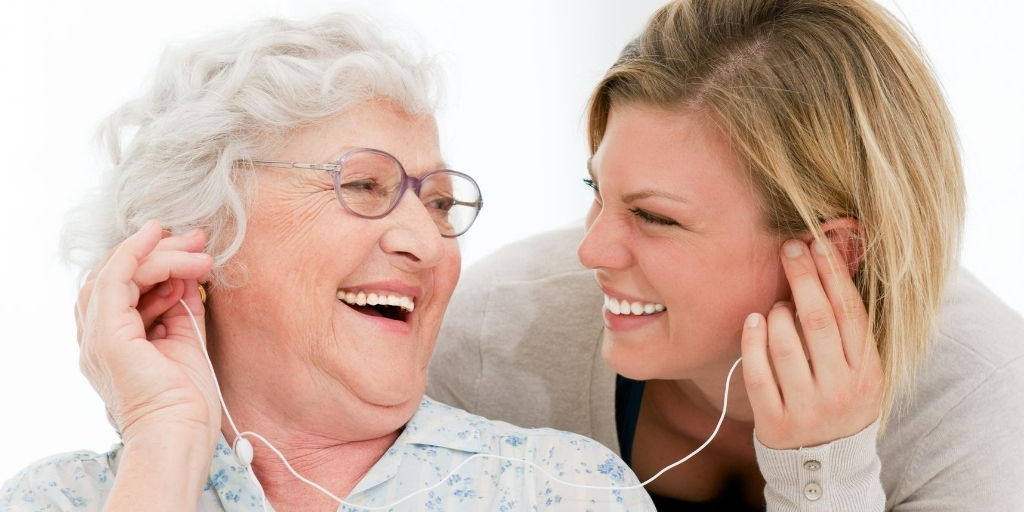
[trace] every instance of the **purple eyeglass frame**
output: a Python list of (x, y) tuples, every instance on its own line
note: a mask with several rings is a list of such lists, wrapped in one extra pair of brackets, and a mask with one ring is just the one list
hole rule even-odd
[[(411, 188), (416, 196), (419, 197), (421, 184), (435, 174), (446, 174), (453, 175), (466, 179), (477, 189), (478, 201), (468, 202), (455, 200), (455, 206), (469, 206), (475, 208), (474, 216), (463, 230), (449, 234), (441, 233), (442, 237), (453, 238), (457, 237), (468, 231), (475, 221), (483, 205), (482, 193), (478, 184), (472, 177), (464, 173), (448, 169), (442, 169), (430, 172), (418, 178), (409, 176), (400, 161), (391, 154), (381, 150), (370, 148), (357, 148), (344, 153), (335, 163), (317, 164), (283, 161), (247, 159), (240, 161), (253, 165), (281, 168), (295, 168), (321, 170), (331, 173), (333, 180), (336, 196), (345, 210), (361, 218), (370, 219), (379, 219), (385, 217), (393, 211), (406, 191)], [(372, 216), (363, 214), (355, 211), (347, 205), (341, 194), (340, 185), (340, 174), (346, 160), (356, 154), (365, 152), (374, 153), (393, 160), (398, 166), (402, 175), (402, 181), (398, 192), (389, 207), (381, 214)]]

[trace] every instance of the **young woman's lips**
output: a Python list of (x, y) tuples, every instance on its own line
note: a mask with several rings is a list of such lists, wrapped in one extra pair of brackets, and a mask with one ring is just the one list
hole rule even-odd
[(637, 329), (658, 321), (662, 318), (666, 310), (665, 306), (659, 303), (643, 301), (632, 301), (605, 294), (605, 300), (603, 310), (603, 320), (605, 325), (609, 330), (619, 332)]

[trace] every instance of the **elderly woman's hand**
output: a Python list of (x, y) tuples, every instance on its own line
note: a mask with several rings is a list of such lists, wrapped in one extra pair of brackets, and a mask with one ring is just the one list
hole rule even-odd
[(154, 446), (171, 441), (191, 443), (196, 452), (211, 454), (221, 428), (218, 395), (200, 343), (186, 310), (178, 301), (182, 298), (194, 313), (200, 329), (204, 330), (204, 310), (196, 282), (212, 269), (212, 257), (202, 253), (206, 238), (200, 230), (163, 238), (159, 224), (154, 220), (109, 252), (107, 256), (90, 274), (80, 292), (76, 307), (81, 369), (103, 400), (128, 450), (134, 444)]
[[(865, 309), (841, 252), (814, 241), (814, 251), (801, 241), (791, 240), (783, 245), (782, 263), (789, 282), (799, 319), (799, 329), (790, 303), (781, 302), (775, 305), (766, 318), (756, 313), (750, 316), (744, 329), (742, 345), (744, 378), (754, 415), (756, 436), (767, 448), (782, 449), (815, 446), (856, 434), (875, 421), (879, 414), (883, 388), (882, 367), (878, 350), (870, 333)], [(828, 265), (829, 252), (837, 264)]]

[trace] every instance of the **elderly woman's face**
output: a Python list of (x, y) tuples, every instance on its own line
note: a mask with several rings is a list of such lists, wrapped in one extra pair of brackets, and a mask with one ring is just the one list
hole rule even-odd
[[(343, 406), (362, 419), (393, 415), (404, 422), (416, 407), (422, 395), (427, 365), (444, 311), (460, 274), (460, 253), (455, 239), (441, 237), (437, 225), (411, 190), (407, 190), (392, 213), (381, 219), (364, 219), (346, 211), (336, 198), (331, 175), (325, 171), (260, 167), (244, 243), (235, 260), (246, 273), (243, 287), (216, 291), (210, 303), (221, 357), (219, 363), (228, 373), (251, 372), (252, 385), (261, 387), (264, 398), (277, 399), (302, 413), (317, 414)], [(444, 168), (433, 117), (407, 115), (384, 102), (364, 105), (317, 126), (295, 132), (277, 150), (258, 158), (314, 163), (331, 163), (352, 148), (376, 148), (396, 156), (411, 177)], [(402, 314), (397, 308), (360, 307), (338, 300), (339, 292), (373, 294), (414, 303), (414, 311)]]
[(591, 174), (600, 192), (587, 218), (587, 234), (578, 251), (582, 263), (596, 270), (596, 278), (606, 296), (603, 356), (616, 371), (636, 379), (664, 378), (669, 379), (706, 377), (719, 380), (740, 353), (739, 344), (745, 317), (752, 312), (765, 312), (788, 291), (777, 253), (782, 241), (762, 228), (761, 214), (750, 186), (746, 182), (741, 161), (712, 121), (694, 113), (668, 113), (662, 110), (631, 105), (612, 109), (605, 135), (591, 162)]

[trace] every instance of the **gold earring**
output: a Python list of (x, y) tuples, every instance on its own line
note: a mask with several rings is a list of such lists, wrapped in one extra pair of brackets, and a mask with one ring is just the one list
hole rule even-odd
[(201, 302), (205, 305), (207, 301), (207, 292), (202, 283), (198, 284), (198, 288), (200, 295)]

